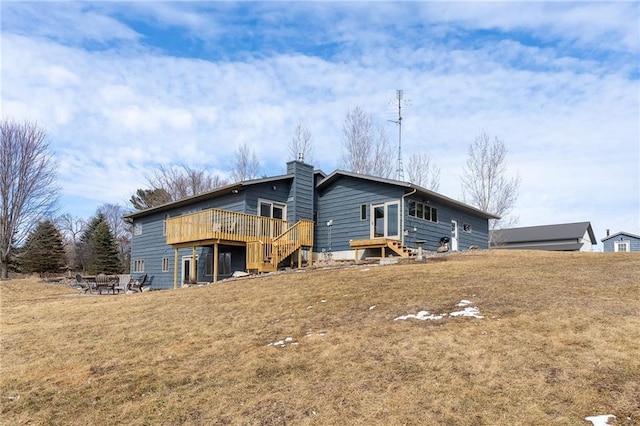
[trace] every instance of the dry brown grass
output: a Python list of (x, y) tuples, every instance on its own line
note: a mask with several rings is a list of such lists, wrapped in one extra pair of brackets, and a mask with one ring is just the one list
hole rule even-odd
[[(2, 377), (1, 382), (2, 424), (170, 424), (481, 425), (584, 425), (586, 415), (615, 414), (612, 424), (640, 424), (640, 256), (632, 254), (507, 252), (494, 251), (450, 255), (443, 262), (294, 272), (180, 290), (116, 296), (78, 296), (66, 287), (25, 280), (1, 282)], [(485, 319), (447, 317), (437, 321), (393, 321), (400, 315), (426, 310), (436, 313), (454, 311), (460, 299), (471, 299)], [(299, 344), (280, 348), (267, 345), (290, 336)]]

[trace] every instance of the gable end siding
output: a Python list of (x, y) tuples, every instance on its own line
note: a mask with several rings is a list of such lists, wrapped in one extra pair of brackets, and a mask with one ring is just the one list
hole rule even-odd
[(630, 250), (633, 252), (640, 252), (640, 238), (633, 236), (624, 234), (620, 234), (603, 242), (603, 252), (614, 252), (614, 242), (623, 240), (624, 241), (630, 241)]

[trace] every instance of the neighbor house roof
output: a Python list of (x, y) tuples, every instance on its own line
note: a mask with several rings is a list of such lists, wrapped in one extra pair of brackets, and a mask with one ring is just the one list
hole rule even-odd
[(588, 239), (592, 245), (597, 243), (590, 222), (579, 222), (575, 223), (558, 224), (513, 228), (509, 228), (491, 231), (491, 243), (492, 247), (525, 249), (533, 249), (567, 251), (580, 250), (584, 243), (583, 237), (588, 234)]
[(621, 231), (603, 238), (600, 240), (603, 242), (609, 239), (622, 235), (634, 238), (640, 239), (640, 236), (627, 232)]
[(481, 210), (438, 193), (411, 183), (402, 181), (362, 174), (340, 170), (336, 170), (318, 183), (317, 189), (321, 189), (327, 186), (331, 183), (343, 177), (348, 177), (392, 185), (404, 188), (409, 191), (415, 191), (415, 193), (426, 196), (443, 203), (472, 213), (481, 217), (488, 219), (500, 219), (500, 217), (490, 213)]

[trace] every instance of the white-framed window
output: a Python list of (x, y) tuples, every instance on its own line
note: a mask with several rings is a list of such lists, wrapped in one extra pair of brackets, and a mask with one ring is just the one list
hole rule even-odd
[(436, 208), (432, 207), (427, 204), (414, 201), (409, 201), (409, 216), (433, 222), (438, 222), (438, 213)]
[(142, 224), (138, 223), (135, 223), (133, 229), (133, 234), (137, 236), (142, 234)]
[(168, 257), (164, 257), (162, 260), (162, 272), (168, 272), (169, 270), (169, 259)]
[(367, 212), (368, 208), (367, 204), (362, 204), (360, 207), (360, 220), (363, 221), (367, 220)]
[(463, 232), (467, 233), (471, 233), (472, 232), (472, 228), (471, 224), (465, 223), (463, 223), (462, 230), (463, 228)]
[(630, 252), (630, 241), (628, 240), (622, 240), (618, 241), (614, 241), (614, 252)]
[(286, 218), (286, 204), (262, 199), (258, 199), (258, 212), (259, 216), (264, 217), (269, 217), (269, 218), (285, 220)]
[(135, 261), (134, 259), (133, 272), (144, 272), (144, 259), (136, 259)]

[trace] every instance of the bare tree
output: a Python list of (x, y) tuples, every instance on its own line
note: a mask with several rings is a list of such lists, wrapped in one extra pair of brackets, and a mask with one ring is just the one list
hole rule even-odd
[(65, 249), (70, 265), (74, 266), (80, 263), (77, 255), (77, 249), (80, 236), (84, 230), (86, 224), (85, 220), (79, 217), (75, 217), (68, 213), (66, 213), (56, 219), (55, 223), (63, 236), (64, 239)]
[[(517, 223), (518, 218), (510, 215), (518, 196), (518, 190), (520, 183), (519, 174), (512, 178), (508, 177), (505, 163), (507, 150), (503, 141), (497, 137), (492, 138), (484, 132), (477, 136), (474, 142), (470, 144), (467, 162), (463, 169), (462, 184), (463, 200), (483, 210), (502, 217), (500, 225), (511, 225)], [(490, 220), (490, 229), (493, 230), (499, 227), (497, 220)]]
[(232, 172), (232, 179), (237, 182), (253, 179), (259, 176), (260, 165), (255, 151), (250, 150), (247, 144), (244, 143), (238, 147), (235, 152), (235, 163)]
[(389, 146), (389, 139), (383, 129), (379, 129), (377, 133), (374, 128), (372, 117), (364, 112), (359, 106), (346, 113), (343, 125), (343, 139), (342, 166), (346, 169), (356, 173), (369, 174), (384, 177), (389, 177), (393, 170), (393, 162)]
[(161, 188), (155, 188), (151, 189), (138, 189), (134, 195), (132, 195), (129, 201), (135, 210), (142, 210), (161, 205), (172, 201), (171, 195), (165, 190)]
[(381, 177), (388, 178), (394, 173), (393, 167), (391, 147), (390, 145), (389, 138), (386, 132), (383, 128), (379, 128), (377, 137), (373, 144), (373, 154), (371, 160), (371, 169), (370, 174)]
[(199, 194), (227, 184), (228, 182), (217, 175), (213, 176), (203, 169), (194, 169), (185, 165), (181, 167), (168, 167), (160, 166), (148, 179), (150, 186), (155, 189), (162, 189), (168, 193), (172, 201)]
[(407, 170), (409, 181), (414, 184), (434, 191), (438, 191), (440, 182), (440, 168), (435, 163), (429, 155), (421, 153), (415, 153), (410, 156), (407, 166)]
[(298, 160), (306, 162), (308, 164), (313, 164), (314, 159), (313, 157), (314, 149), (312, 141), (312, 135), (309, 129), (303, 126), (299, 122), (294, 129), (292, 139), (289, 145), (289, 155), (292, 160)]
[(58, 189), (56, 185), (55, 163), (50, 152), (45, 131), (34, 122), (19, 123), (8, 119), (3, 119), (0, 125), (1, 137), (0, 160), (0, 279), (8, 279), (8, 266), (14, 245), (22, 243), (26, 237), (42, 219), (51, 216), (57, 201)]

